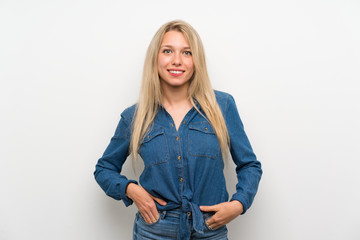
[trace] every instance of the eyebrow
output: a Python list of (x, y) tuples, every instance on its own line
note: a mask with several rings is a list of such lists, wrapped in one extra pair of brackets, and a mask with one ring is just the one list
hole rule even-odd
[[(171, 45), (162, 45), (161, 48), (167, 47), (172, 48), (174, 47)], [(181, 49), (191, 49), (191, 48), (187, 46), (185, 47)]]

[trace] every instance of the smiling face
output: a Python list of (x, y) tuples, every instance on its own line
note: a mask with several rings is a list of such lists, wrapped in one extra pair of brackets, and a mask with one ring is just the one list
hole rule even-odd
[(192, 76), (194, 72), (194, 68), (193, 59), (191, 51), (190, 46), (182, 32), (176, 31), (168, 31), (164, 36), (160, 48), (158, 56), (158, 71), (162, 87), (169, 87), (173, 88), (186, 87), (186, 89), (189, 85), (189, 81)]

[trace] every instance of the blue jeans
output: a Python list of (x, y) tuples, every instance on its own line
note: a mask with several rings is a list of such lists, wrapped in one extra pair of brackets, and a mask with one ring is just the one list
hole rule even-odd
[(187, 214), (186, 221), (186, 229), (182, 229), (187, 232), (180, 233), (180, 218), (182, 211), (178, 209), (168, 211), (159, 211), (159, 216), (158, 220), (154, 223), (150, 224), (146, 223), (142, 216), (141, 216), (140, 212), (137, 213), (135, 218), (133, 232), (133, 240), (178, 240), (176, 239), (185, 240), (196, 240), (200, 239), (215, 240), (228, 240), (227, 235), (227, 229), (225, 225), (215, 230), (209, 228), (206, 223), (206, 220), (214, 214), (205, 212), (203, 214), (203, 219), (205, 227), (203, 233), (201, 233), (194, 231), (193, 226), (191, 213)]

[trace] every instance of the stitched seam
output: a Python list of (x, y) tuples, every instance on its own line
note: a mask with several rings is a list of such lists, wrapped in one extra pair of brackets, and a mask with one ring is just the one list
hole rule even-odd
[[(169, 159), (169, 151), (167, 139), (163, 131), (162, 130), (162, 135), (164, 135), (166, 148), (167, 150), (166, 155), (166, 159), (164, 161), (156, 163), (149, 165), (146, 167), (144, 168), (146, 169), (152, 166), (164, 163), (168, 161)], [(157, 134), (156, 136), (158, 136)]]

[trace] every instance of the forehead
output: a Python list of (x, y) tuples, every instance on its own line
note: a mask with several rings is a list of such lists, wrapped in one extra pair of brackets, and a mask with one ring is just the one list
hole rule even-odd
[(167, 45), (175, 47), (189, 47), (189, 44), (185, 37), (183, 33), (178, 31), (169, 31), (164, 34), (161, 45)]

